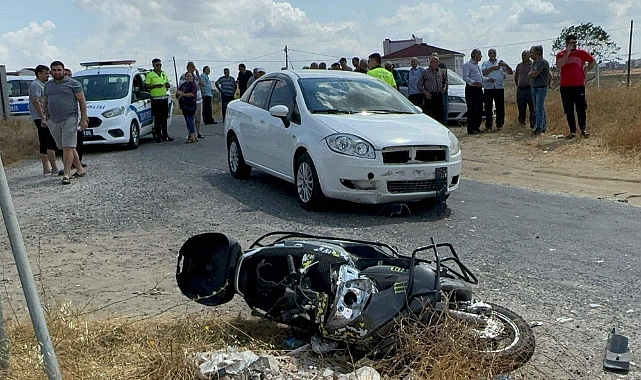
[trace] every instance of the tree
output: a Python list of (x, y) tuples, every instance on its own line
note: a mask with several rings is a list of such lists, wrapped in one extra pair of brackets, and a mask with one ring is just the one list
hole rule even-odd
[(596, 26), (589, 22), (574, 26), (566, 27), (561, 32), (560, 36), (552, 44), (553, 56), (558, 52), (565, 49), (565, 37), (568, 35), (576, 35), (578, 40), (578, 45), (577, 47), (587, 51), (599, 62), (608, 57), (617, 53), (621, 49), (611, 40), (611, 36), (604, 30), (600, 26)]

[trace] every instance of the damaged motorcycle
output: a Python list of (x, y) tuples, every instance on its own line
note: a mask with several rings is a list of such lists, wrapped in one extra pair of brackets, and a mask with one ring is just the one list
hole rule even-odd
[(276, 322), (304, 329), (314, 334), (310, 344), (315, 351), (322, 353), (342, 344), (366, 354), (379, 355), (388, 353), (396, 346), (398, 339), (395, 329), (402, 318), (409, 318), (427, 325), (441, 323), (445, 315), (466, 323), (478, 343), (476, 350), (492, 361), (501, 360), (512, 370), (524, 365), (533, 355), (535, 344), (534, 334), (530, 327), (520, 316), (504, 307), (476, 300), (471, 285), (479, 284), (477, 278), (461, 261), (452, 244), (431, 242), (425, 246), (417, 248), (409, 255), (403, 255), (394, 247), (385, 243), (279, 231), (263, 235), (243, 251), (236, 239), (221, 233), (203, 233), (189, 238), (181, 248), (178, 257), (176, 279), (183, 294), (201, 304), (211, 306), (227, 303), (237, 294), (242, 297), (255, 314)]

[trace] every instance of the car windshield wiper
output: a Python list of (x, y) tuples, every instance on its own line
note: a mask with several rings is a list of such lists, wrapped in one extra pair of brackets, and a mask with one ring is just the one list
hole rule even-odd
[(364, 110), (360, 112), (363, 112), (379, 114), (392, 114), (390, 113), (399, 114), (412, 114), (414, 113), (409, 111), (391, 110), (382, 110), (379, 109), (375, 110)]
[(324, 109), (322, 110), (313, 110), (312, 113), (316, 113), (333, 114), (353, 114), (357, 112), (352, 110), (331, 109)]

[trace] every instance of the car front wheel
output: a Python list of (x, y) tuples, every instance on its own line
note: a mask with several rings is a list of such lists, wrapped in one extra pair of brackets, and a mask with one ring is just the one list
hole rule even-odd
[(316, 170), (311, 157), (306, 153), (297, 159), (295, 170), (295, 182), (297, 193), (297, 198), (302, 208), (308, 210), (318, 209), (325, 199), (325, 197), (322, 191)]
[(250, 177), (251, 171), (251, 167), (245, 163), (244, 159), (240, 145), (236, 136), (232, 136), (228, 145), (228, 164), (230, 172), (233, 178), (238, 179), (246, 179)]

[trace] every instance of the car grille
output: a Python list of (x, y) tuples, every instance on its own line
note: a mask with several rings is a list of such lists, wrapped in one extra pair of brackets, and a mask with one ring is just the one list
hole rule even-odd
[(91, 128), (96, 128), (100, 126), (102, 121), (100, 118), (96, 117), (89, 117), (88, 120), (88, 127)]
[(443, 162), (447, 160), (447, 147), (437, 146), (430, 146), (426, 147), (396, 148), (384, 149), (382, 153), (384, 164), (401, 164), (414, 163), (437, 162)]
[(387, 181), (387, 188), (390, 193), (407, 193), (422, 192), (437, 191), (437, 180), (419, 180), (417, 181)]

